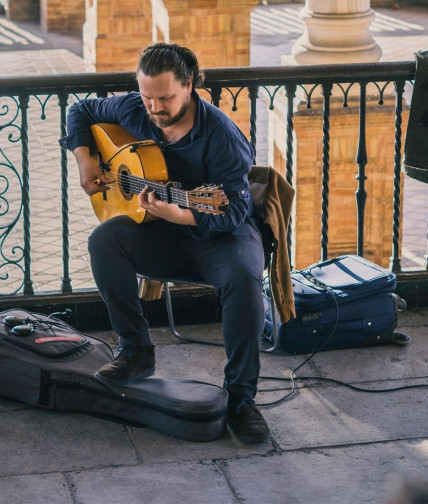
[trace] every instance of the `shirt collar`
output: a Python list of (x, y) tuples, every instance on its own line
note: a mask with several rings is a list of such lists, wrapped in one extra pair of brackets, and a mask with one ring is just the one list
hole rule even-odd
[(207, 129), (207, 125), (206, 116), (207, 118), (206, 110), (204, 102), (199, 95), (194, 89), (192, 92), (192, 97), (194, 98), (196, 107), (195, 110), (194, 124), (192, 128), (190, 133), (191, 137), (191, 141), (195, 139), (195, 137), (200, 137), (206, 134)]

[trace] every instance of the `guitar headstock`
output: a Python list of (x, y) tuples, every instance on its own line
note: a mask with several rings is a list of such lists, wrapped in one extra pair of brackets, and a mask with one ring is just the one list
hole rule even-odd
[(192, 208), (200, 212), (215, 214), (220, 214), (225, 211), (229, 203), (229, 201), (221, 186), (211, 185), (206, 184), (187, 192), (188, 208)]

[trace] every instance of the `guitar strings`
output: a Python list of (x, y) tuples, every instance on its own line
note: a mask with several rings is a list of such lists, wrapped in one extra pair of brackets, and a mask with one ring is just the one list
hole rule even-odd
[[(189, 201), (188, 197), (188, 193), (195, 192), (195, 190), (191, 191), (187, 191), (166, 183), (153, 181), (139, 177), (127, 172), (110, 172), (107, 174), (112, 176), (117, 182), (122, 177), (122, 188), (127, 192), (138, 195), (147, 185), (148, 187), (156, 192), (157, 197), (162, 201), (175, 203), (183, 207), (190, 208), (202, 209), (205, 211), (215, 211), (215, 205), (211, 203), (195, 202)], [(110, 189), (123, 191), (118, 187), (112, 186), (108, 186)], [(167, 196), (169, 192), (170, 198)]]
[[(148, 186), (152, 189), (155, 189), (159, 195), (165, 195), (169, 192), (179, 201), (188, 201), (188, 193), (195, 193), (196, 190), (187, 191), (172, 185), (168, 185), (164, 182), (158, 182), (142, 178), (125, 172), (122, 175), (117, 172), (109, 172), (109, 175), (113, 175), (118, 181), (121, 176), (126, 179), (126, 183), (122, 185), (127, 187), (132, 194), (139, 194), (144, 187)], [(111, 187), (117, 189), (113, 186), (109, 186)]]
[[(194, 202), (188, 200), (187, 196), (183, 196), (178, 193), (178, 197), (177, 194), (171, 198), (171, 202), (183, 207), (188, 208), (195, 208), (199, 210), (203, 209), (203, 211), (211, 213), (217, 213), (215, 205), (210, 203)], [(109, 190), (117, 191), (122, 192), (119, 187), (109, 185)], [(168, 202), (165, 190), (165, 194), (158, 198), (162, 201)], [(179, 189), (175, 188), (171, 188), (172, 192), (180, 191)], [(140, 191), (137, 191), (132, 194), (138, 195)], [(160, 196), (158, 192), (156, 192), (157, 196)], [(164, 188), (166, 187), (161, 184)]]
[[(177, 196), (173, 197), (171, 202), (186, 208), (191, 208), (204, 209), (204, 211), (210, 211), (210, 210), (214, 212), (216, 208), (214, 204), (203, 203), (199, 203), (193, 202), (188, 200), (187, 196)], [(121, 190), (117, 187), (109, 185), (109, 190), (117, 191), (121, 192)], [(166, 196), (164, 193), (163, 197), (157, 198), (163, 201), (168, 201)], [(171, 188), (172, 191), (177, 191), (177, 188)], [(139, 191), (132, 193), (136, 195), (141, 191)], [(158, 192), (155, 193), (159, 196)]]
[[(117, 172), (108, 172), (107, 176), (112, 175), (115, 180), (118, 181), (122, 178), (127, 182), (123, 183), (122, 181), (122, 185), (129, 189), (129, 193), (138, 194), (147, 186), (152, 189), (154, 189), (157, 195), (162, 201), (167, 201), (168, 186), (165, 183), (148, 180), (128, 173), (120, 174)], [(172, 186), (171, 190), (174, 194), (175, 198), (173, 198), (174, 202), (183, 206), (187, 206), (187, 192), (181, 189)], [(110, 189), (117, 190), (121, 190), (117, 187), (106, 184)]]

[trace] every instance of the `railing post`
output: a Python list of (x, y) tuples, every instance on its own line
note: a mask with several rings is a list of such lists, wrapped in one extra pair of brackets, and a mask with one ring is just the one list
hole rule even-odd
[(30, 223), (30, 191), (29, 168), (28, 128), (28, 118), (29, 98), (29, 94), (21, 94), (19, 97), (19, 107), (21, 111), (21, 142), (22, 164), (22, 200), (23, 212), (24, 256), (24, 283), (23, 294), (30, 295), (34, 294), (33, 283), (31, 279), (31, 246)]
[(256, 122), (257, 118), (256, 105), (256, 101), (258, 97), (258, 86), (254, 85), (249, 87), (250, 111), (250, 142), (253, 148), (254, 154), (254, 161), (256, 158), (256, 139), (257, 127)]
[(396, 273), (401, 271), (399, 251), (400, 201), (401, 197), (400, 193), (401, 171), (401, 161), (402, 111), (403, 94), (404, 90), (405, 80), (395, 81), (394, 85), (396, 93), (395, 106), (395, 130), (394, 153), (394, 179), (393, 202), (393, 215), (392, 238), (392, 255), (390, 263), (391, 270)]
[[(68, 183), (68, 161), (66, 149), (61, 149), (61, 194), (62, 216), (62, 237), (63, 259), (63, 273), (61, 291), (64, 293), (68, 293), (72, 291), (71, 282), (69, 271), (69, 206)], [(64, 92), (58, 93), (58, 103), (60, 107), (60, 133), (63, 138), (66, 134), (66, 112), (68, 101), (68, 94)]]
[(212, 97), (212, 104), (218, 108), (220, 104), (221, 94), (222, 88), (219, 86), (216, 85), (212, 87), (211, 95)]
[(328, 217), (329, 195), (329, 181), (330, 159), (329, 155), (330, 151), (330, 97), (332, 93), (332, 84), (322, 84), (323, 104), (323, 124), (322, 122), (323, 134), (322, 163), (323, 176), (322, 183), (322, 209), (321, 250), (321, 260), (323, 261), (327, 260), (328, 254)]
[[(285, 176), (288, 183), (292, 186), (293, 172), (293, 132), (294, 128), (293, 124), (294, 106), (294, 99), (296, 95), (296, 90), (297, 86), (293, 84), (294, 85), (285, 85), (285, 92), (287, 100), (286, 130), (286, 171)], [(292, 218), (290, 214), (287, 237), (287, 243), (290, 265), (291, 269), (293, 269), (292, 258), (292, 227), (293, 223)]]
[(363, 256), (364, 246), (364, 224), (365, 206), (367, 195), (365, 188), (365, 181), (367, 178), (365, 174), (365, 167), (367, 163), (367, 156), (365, 130), (366, 124), (366, 83), (360, 83), (360, 96), (359, 119), (359, 131), (358, 148), (356, 158), (356, 162), (358, 165), (358, 174), (356, 178), (358, 181), (358, 187), (356, 192), (357, 218), (357, 253), (359, 256)]

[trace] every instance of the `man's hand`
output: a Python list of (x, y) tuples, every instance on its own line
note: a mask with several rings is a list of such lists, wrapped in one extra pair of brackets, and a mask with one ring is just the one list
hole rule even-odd
[(138, 196), (139, 206), (155, 216), (176, 224), (196, 226), (196, 222), (192, 212), (188, 209), (184, 209), (175, 204), (171, 204), (157, 199), (154, 191), (151, 191), (147, 185)]
[(90, 196), (98, 192), (104, 192), (109, 189), (108, 184), (111, 184), (114, 180), (110, 179), (102, 173), (97, 163), (90, 157), (89, 150), (87, 147), (78, 147), (73, 152), (76, 158), (79, 167), (80, 179), (80, 184), (84, 191)]

